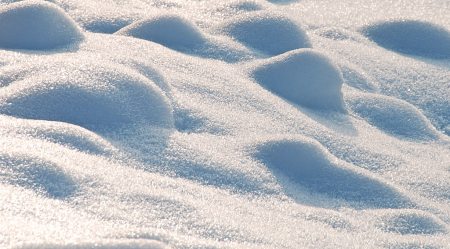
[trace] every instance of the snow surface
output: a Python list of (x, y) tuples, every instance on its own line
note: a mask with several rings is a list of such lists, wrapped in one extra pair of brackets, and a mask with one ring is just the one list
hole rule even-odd
[(74, 21), (60, 8), (56, 5), (42, 1), (25, 1), (16, 4), (5, 6), (0, 10), (0, 47), (12, 49), (29, 49), (33, 50), (50, 49), (66, 45), (78, 40), (83, 40), (83, 34)]
[(224, 0), (220, 1), (134, 0), (80, 0), (26, 1), (0, 0), (0, 248), (448, 248), (450, 241), (450, 66), (449, 58), (450, 6), (445, 0), (433, 1), (414, 0), (384, 3), (374, 0), (317, 1), (313, 0)]

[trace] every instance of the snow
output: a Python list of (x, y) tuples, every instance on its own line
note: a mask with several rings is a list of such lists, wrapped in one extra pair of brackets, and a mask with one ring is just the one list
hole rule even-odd
[(405, 101), (390, 97), (374, 94), (366, 94), (358, 95), (353, 98), (349, 96), (347, 100), (353, 111), (368, 121), (372, 125), (382, 130), (399, 138), (403, 137), (415, 139), (439, 139), (439, 132), (432, 126), (430, 122), (417, 108)]
[[(55, 60), (47, 61), (39, 61), (34, 65), (15, 65), (7, 74), (5, 81), (11, 82), (10, 75), (21, 75), (21, 79), (4, 86), (1, 96), (1, 113), (16, 117), (42, 120), (59, 121), (77, 125), (92, 130), (107, 127), (114, 129), (129, 123), (138, 123), (145, 122), (152, 125), (167, 127), (173, 127), (172, 109), (169, 101), (162, 90), (147, 78), (126, 68), (99, 62), (95, 63), (83, 61), (86, 57), (78, 58), (73, 58), (67, 62), (67, 58), (75, 56), (68, 55)], [(52, 77), (45, 77), (39, 73), (48, 74)]]
[(251, 69), (251, 74), (257, 82), (266, 87), (271, 91), (278, 94), (288, 100), (300, 105), (313, 108), (328, 110), (335, 110), (345, 112), (346, 108), (343, 99), (343, 95), (341, 90), (344, 80), (341, 72), (337, 65), (332, 62), (329, 58), (311, 49), (297, 49), (269, 59), (263, 62)]
[(369, 208), (409, 208), (415, 205), (409, 199), (381, 180), (371, 176), (351, 165), (347, 165), (332, 155), (317, 141), (306, 138), (298, 137), (285, 138), (270, 140), (257, 146), (256, 158), (263, 161), (263, 163), (282, 171), (294, 181), (314, 192), (325, 194), (333, 198), (337, 198), (357, 203), (355, 206), (360, 208), (366, 206)]
[(186, 18), (175, 14), (166, 13), (157, 15), (148, 19), (136, 22), (125, 27), (114, 33), (117, 35), (131, 36), (137, 38), (155, 42), (177, 51), (184, 52), (199, 56), (208, 58), (219, 59), (230, 62), (235, 62), (241, 60), (245, 60), (253, 57), (253, 53), (240, 44), (234, 42), (228, 39), (217, 37), (212, 37), (205, 34), (193, 23)]
[(184, 48), (191, 48), (203, 43), (206, 40), (201, 32), (195, 25), (188, 20), (180, 16), (169, 14), (158, 16), (131, 24), (114, 33), (114, 34), (131, 36), (142, 39), (155, 42), (176, 50)]
[(9, 5), (0, 9), (0, 23), (3, 23), (0, 27), (0, 47), (14, 49), (30, 49), (35, 50), (56, 48), (62, 46), (72, 43), (83, 38), (83, 34), (74, 21), (60, 8), (54, 4), (48, 3), (44, 1), (26, 1)]
[(444, 1), (415, 0), (381, 4), (376, 0), (340, 1), (252, 0), (192, 1), (88, 0), (19, 1), (3, 0), (0, 6), (0, 248), (447, 248), (450, 243), (450, 131), (448, 38), (450, 6)]
[(278, 55), (299, 48), (308, 48), (312, 46), (306, 33), (299, 24), (292, 20), (288, 17), (276, 12), (256, 11), (239, 15), (216, 26), (211, 28), (211, 33), (218, 33), (227, 35), (246, 45), (269, 55)]
[(381, 46), (398, 52), (434, 58), (449, 58), (450, 54), (450, 31), (440, 26), (425, 22), (413, 20), (398, 20), (378, 23), (369, 25), (361, 30), (363, 34)]

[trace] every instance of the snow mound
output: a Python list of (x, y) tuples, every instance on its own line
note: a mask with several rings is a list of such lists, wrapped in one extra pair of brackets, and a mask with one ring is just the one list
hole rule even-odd
[(269, 0), (267, 1), (275, 4), (283, 5), (286, 5), (298, 2), (301, 0)]
[(35, 120), (18, 119), (6, 116), (0, 116), (0, 129), (3, 134), (12, 137), (17, 137), (20, 135), (26, 138), (43, 139), (50, 142), (59, 144), (84, 152), (95, 154), (110, 154), (115, 151), (114, 147), (107, 141), (95, 133), (78, 126), (66, 123), (49, 121)]
[(361, 33), (379, 45), (383, 47), (397, 52), (439, 59), (450, 58), (450, 31), (437, 25), (431, 23), (413, 20), (399, 20), (397, 21), (393, 21), (381, 22), (369, 25), (361, 29)]
[(272, 56), (281, 54), (291, 50), (302, 48), (308, 48), (312, 47), (309, 37), (303, 29), (291, 19), (281, 14), (263, 11), (256, 11), (234, 17), (227, 21), (211, 28), (211, 32), (216, 34), (227, 35), (248, 46)]
[(310, 49), (299, 49), (266, 60), (251, 68), (251, 74), (257, 82), (269, 90), (288, 100), (300, 105), (310, 108), (345, 112), (346, 110), (341, 89), (344, 81), (340, 69), (327, 57), (317, 52)]
[(25, 154), (9, 151), (0, 150), (0, 181), (13, 185), (28, 188), (52, 198), (63, 198), (69, 196), (75, 192), (77, 188), (77, 183), (70, 175), (66, 174), (58, 164), (47, 159)]
[(84, 241), (80, 242), (48, 243), (27, 243), (26, 246), (20, 248), (27, 248), (58, 249), (85, 249), (89, 248), (106, 249), (162, 249), (169, 249), (170, 247), (159, 241), (150, 239), (107, 239), (103, 240), (100, 240), (84, 242)]
[(426, 140), (439, 138), (439, 132), (435, 129), (427, 118), (414, 106), (405, 101), (391, 97), (368, 93), (354, 95), (350, 94), (346, 97), (346, 101), (351, 109), (360, 116), (368, 121), (372, 125), (389, 134), (406, 138), (419, 139)]
[(241, 14), (247, 12), (258, 11), (262, 10), (266, 8), (266, 5), (262, 2), (251, 1), (243, 0), (236, 0), (238, 1), (233, 1), (220, 4), (220, 5), (215, 11), (218, 15), (227, 16), (232, 16), (237, 14)]
[(318, 142), (309, 138), (296, 136), (296, 137), (274, 139), (262, 142), (256, 145), (256, 151), (253, 156), (264, 163), (270, 168), (281, 171), (288, 176), (294, 181), (314, 192), (328, 195), (333, 198), (337, 198), (356, 203), (362, 207), (379, 208), (403, 208), (412, 205), (408, 198), (382, 180), (370, 175), (366, 172), (354, 166), (341, 161), (328, 152), (328, 150)]
[(194, 23), (178, 15), (172, 14), (162, 14), (132, 24), (125, 27), (116, 32), (115, 34), (129, 36), (155, 42), (175, 50), (195, 47), (206, 42), (206, 39)]
[(85, 62), (73, 60), (66, 61), (49, 62), (54, 64), (41, 72), (52, 75), (52, 77), (44, 77), (38, 74), (33, 74), (33, 70), (25, 72), (32, 76), (14, 82), (0, 89), (0, 112), (14, 117), (64, 122), (81, 126), (90, 130), (113, 129), (133, 124), (141, 123), (168, 128), (173, 128), (173, 120), (171, 104), (161, 89), (148, 79), (134, 71), (121, 66), (100, 62)]
[(123, 28), (115, 33), (117, 35), (129, 36), (158, 43), (171, 49), (184, 53), (201, 57), (222, 60), (228, 62), (234, 62), (251, 59), (253, 58), (253, 53), (240, 43), (233, 41), (227, 37), (223, 37), (206, 35), (193, 23), (185, 18), (174, 14), (160, 14), (160, 15), (134, 23)]
[(396, 233), (403, 235), (410, 234), (444, 234), (448, 233), (447, 227), (445, 223), (437, 217), (429, 213), (417, 210), (390, 210), (386, 212), (383, 212), (380, 216), (376, 226), (386, 231)]
[(0, 47), (11, 49), (22, 49), (39, 50), (56, 48), (73, 43), (84, 38), (83, 34), (75, 22), (60, 8), (56, 5), (45, 1), (39, 1), (31, 0), (10, 4), (0, 9)]

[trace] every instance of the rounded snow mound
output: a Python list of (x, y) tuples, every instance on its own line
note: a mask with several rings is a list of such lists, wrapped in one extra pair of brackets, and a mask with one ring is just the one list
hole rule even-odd
[(257, 82), (269, 90), (288, 100), (300, 105), (310, 108), (346, 112), (345, 104), (343, 100), (343, 95), (341, 90), (344, 80), (341, 72), (337, 65), (332, 62), (329, 58), (321, 54), (310, 49), (299, 49), (266, 60), (251, 69), (251, 74)]
[(199, 28), (193, 23), (183, 17), (173, 14), (166, 14), (157, 16), (126, 26), (114, 34), (120, 35), (129, 36), (158, 43), (164, 46), (177, 51), (201, 57), (221, 60), (229, 62), (234, 62), (246, 60), (253, 58), (253, 53), (247, 48), (241, 44), (232, 40), (227, 37), (216, 37), (209, 35), (205, 36)]
[(312, 191), (328, 195), (333, 198), (338, 198), (357, 203), (366, 206), (381, 208), (400, 208), (411, 204), (408, 198), (405, 197), (394, 188), (381, 180), (369, 175), (364, 171), (354, 166), (341, 161), (328, 152), (328, 150), (317, 141), (309, 138), (296, 136), (298, 137), (278, 138), (261, 142), (256, 145), (256, 151), (253, 155), (256, 159), (260, 160), (270, 168), (281, 171), (298, 183), (306, 187)]
[[(5, 183), (30, 189), (51, 198), (61, 199), (69, 196), (75, 193), (78, 187), (76, 179), (71, 175), (65, 172), (59, 163), (54, 162), (45, 158), (11, 151), (0, 151), (0, 169), (2, 173), (0, 176), (0, 180)], [(21, 143), (17, 141), (19, 145)]]
[(240, 42), (250, 47), (272, 56), (281, 54), (291, 50), (302, 48), (311, 48), (312, 46), (308, 36), (302, 28), (292, 20), (284, 15), (265, 11), (256, 11), (234, 17), (234, 18), (210, 29), (212, 33), (230, 36)]
[(180, 49), (193, 48), (206, 42), (206, 39), (196, 25), (182, 16), (171, 14), (161, 14), (129, 25), (119, 30), (114, 34), (129, 36), (150, 41), (155, 42), (175, 50)]
[(429, 213), (417, 210), (390, 210), (387, 212), (385, 212), (380, 215), (379, 220), (377, 226), (386, 231), (395, 233), (403, 235), (412, 234), (428, 234), (432, 235), (437, 234), (444, 234), (448, 233), (446, 224), (437, 217)]
[(171, 105), (164, 93), (153, 82), (134, 71), (123, 67), (102, 62), (84, 62), (73, 60), (67, 62), (63, 61), (56, 61), (49, 69), (37, 71), (51, 75), (51, 77), (36, 74), (14, 82), (0, 89), (0, 107), (1, 113), (12, 116), (22, 118), (65, 122), (81, 126), (90, 130), (113, 129), (137, 123), (145, 124), (167, 128), (172, 128), (174, 124)]
[(44, 1), (30, 0), (32, 1), (26, 1), (14, 3), (1, 8), (0, 11), (0, 47), (11, 49), (27, 49), (36, 50), (51, 49), (67, 45), (75, 41), (82, 40), (84, 37), (81, 31), (74, 21), (59, 7), (55, 4)]
[(440, 59), (443, 58), (450, 58), (450, 31), (437, 25), (431, 23), (413, 20), (399, 20), (397, 21), (391, 21), (376, 23), (365, 27), (360, 30), (362, 34), (378, 44), (380, 46), (397, 52), (421, 56)]
[(346, 100), (351, 110), (368, 121), (372, 125), (389, 134), (406, 138), (419, 139), (423, 140), (438, 139), (439, 137), (439, 133), (425, 116), (414, 106), (405, 101), (391, 97), (368, 93), (366, 94), (350, 95), (346, 96)]
[(20, 119), (7, 116), (0, 116), (0, 128), (6, 136), (16, 137), (21, 136), (26, 138), (41, 139), (68, 147), (80, 151), (95, 154), (110, 154), (116, 151), (114, 147), (106, 140), (95, 133), (78, 126), (66, 123), (49, 121)]

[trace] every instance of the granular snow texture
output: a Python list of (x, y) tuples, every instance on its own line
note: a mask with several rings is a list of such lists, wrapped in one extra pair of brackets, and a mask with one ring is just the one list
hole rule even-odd
[(0, 248), (363, 248), (447, 248), (450, 243), (450, 99), (449, 25), (450, 7), (446, 0), (428, 1), (416, 0), (384, 3), (374, 0), (343, 1), (287, 0), (206, 0), (202, 1), (80, 0), (0, 0)]

